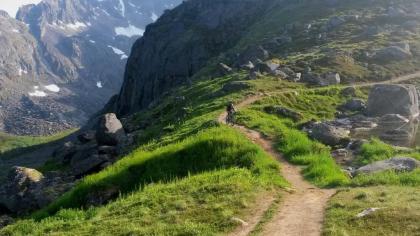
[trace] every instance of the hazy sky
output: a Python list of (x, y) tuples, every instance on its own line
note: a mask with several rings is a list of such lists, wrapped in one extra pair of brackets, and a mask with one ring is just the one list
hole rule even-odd
[(12, 17), (15, 17), (17, 11), (19, 7), (25, 4), (36, 3), (38, 3), (42, 0), (0, 0), (0, 9), (7, 11)]

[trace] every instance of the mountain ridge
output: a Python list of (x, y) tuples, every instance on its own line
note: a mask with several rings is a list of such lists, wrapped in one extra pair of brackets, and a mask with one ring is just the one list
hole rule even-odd
[[(3, 131), (13, 134), (24, 135), (43, 135), (50, 134), (73, 127), (78, 127), (84, 124), (92, 114), (98, 111), (110, 97), (117, 93), (120, 88), (126, 61), (134, 41), (143, 34), (146, 25), (155, 21), (163, 11), (177, 5), (179, 0), (142, 1), (133, 3), (128, 0), (87, 1), (83, 0), (72, 1), (60, 0), (45, 0), (37, 4), (26, 5), (20, 8), (15, 19), (8, 17), (8, 21), (17, 23), (23, 22), (27, 25), (25, 31), (35, 41), (33, 46), (37, 56), (32, 60), (37, 62), (37, 66), (33, 65), (29, 68), (17, 70), (20, 60), (11, 68), (2, 68), (6, 70), (16, 70), (16, 74), (0, 77), (1, 81), (9, 81), (8, 89), (13, 88), (12, 95), (0, 90), (1, 102), (19, 109), (15, 110), (9, 107), (4, 107), (2, 116)], [(16, 55), (23, 54), (24, 45), (20, 47), (11, 47), (11, 53)], [(19, 81), (16, 77), (25, 77), (24, 81)], [(49, 88), (54, 88), (52, 92)], [(8, 31), (5, 27), (4, 32)]]

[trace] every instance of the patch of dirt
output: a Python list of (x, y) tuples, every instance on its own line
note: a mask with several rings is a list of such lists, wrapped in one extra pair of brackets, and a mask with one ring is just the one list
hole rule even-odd
[(267, 192), (259, 195), (255, 203), (255, 206), (253, 207), (246, 213), (248, 217), (244, 219), (246, 223), (238, 227), (232, 232), (227, 235), (229, 236), (244, 236), (249, 235), (258, 224), (266, 211), (268, 211), (271, 206), (276, 198), (275, 197), (275, 193)]

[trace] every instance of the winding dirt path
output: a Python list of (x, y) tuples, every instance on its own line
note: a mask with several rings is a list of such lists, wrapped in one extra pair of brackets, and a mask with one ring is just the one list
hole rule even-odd
[[(242, 126), (235, 125), (234, 127), (239, 130), (255, 143), (262, 147), (265, 151), (282, 164), (282, 169), (281, 174), (292, 186), (293, 191), (285, 196), (283, 200), (282, 205), (271, 221), (265, 225), (263, 230), (262, 235), (268, 235), (273, 236), (277, 235), (288, 236), (316, 236), (321, 234), (322, 230), (325, 209), (328, 201), (335, 192), (335, 190), (327, 190), (318, 188), (305, 181), (300, 173), (300, 168), (290, 164), (273, 148), (274, 143), (265, 137), (260, 133)], [(241, 228), (235, 231), (235, 235), (246, 235), (250, 233), (257, 223), (254, 219), (252, 224)], [(261, 98), (261, 96), (250, 96), (235, 107), (239, 109), (253, 103)], [(227, 113), (225, 112), (217, 118), (220, 123), (225, 123)]]
[[(264, 226), (262, 235), (277, 236), (316, 236), (321, 235), (322, 231), (325, 209), (329, 200), (337, 191), (333, 189), (320, 189), (304, 180), (300, 172), (300, 168), (290, 164), (285, 160), (281, 154), (273, 149), (274, 142), (255, 130), (249, 129), (243, 126), (235, 125), (234, 127), (244, 134), (255, 143), (262, 147), (265, 151), (282, 164), (282, 169), (281, 173), (286, 180), (291, 184), (293, 191), (285, 196), (283, 200), (282, 205), (271, 221)], [(229, 235), (248, 235), (255, 227), (269, 206), (268, 204), (261, 204), (259, 209), (255, 210), (255, 214), (251, 216), (247, 225), (238, 228)], [(410, 74), (396, 77), (386, 81), (378, 82), (371, 82), (355, 84), (348, 87), (362, 87), (373, 86), (379, 84), (388, 84), (405, 82), (416, 78), (420, 78), (420, 71)], [(256, 95), (247, 98), (235, 106), (239, 109), (247, 106), (262, 98), (262, 95)], [(227, 112), (223, 112), (218, 118), (219, 123), (226, 123)], [(291, 92), (294, 90), (286, 90), (281, 93)]]

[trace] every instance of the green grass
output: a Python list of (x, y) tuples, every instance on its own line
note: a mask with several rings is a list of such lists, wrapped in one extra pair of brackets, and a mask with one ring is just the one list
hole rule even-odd
[[(362, 174), (355, 177), (352, 181), (352, 186), (368, 186), (383, 185), (406, 186), (420, 186), (420, 170), (414, 170), (416, 171), (400, 173), (392, 171), (388, 171), (366, 175), (367, 174)], [(412, 157), (420, 161), (420, 156), (418, 151), (400, 151), (394, 148), (394, 147), (383, 142), (378, 139), (372, 139), (367, 143), (363, 144), (359, 156), (355, 159), (355, 164), (359, 166), (370, 164), (374, 162), (388, 159), (394, 157)]]
[(169, 235), (213, 235), (231, 230), (237, 225), (230, 218), (235, 217), (242, 217), (241, 212), (254, 204), (253, 200), (260, 187), (260, 182), (249, 169), (232, 168), (204, 173), (167, 183), (160, 183), (149, 185), (144, 188), (105, 206), (81, 210), (69, 209), (60, 211), (52, 217), (46, 218), (39, 222), (32, 220), (23, 220), (0, 231), (0, 235), (81, 235)]
[(392, 171), (388, 171), (376, 173), (368, 175), (359, 175), (355, 177), (352, 181), (352, 186), (372, 186), (383, 185), (406, 186), (420, 186), (420, 168), (411, 172), (407, 172), (399, 173)]
[(376, 161), (379, 161), (388, 159), (392, 157), (396, 154), (396, 152), (393, 147), (383, 142), (378, 139), (372, 139), (370, 142), (363, 144), (358, 157), (356, 161), (357, 164), (362, 165), (366, 165)]
[(86, 178), (73, 189), (47, 208), (37, 213), (36, 216), (40, 218), (53, 214), (63, 208), (78, 208), (86, 205), (88, 199), (94, 193), (99, 193), (108, 189), (116, 189), (123, 194), (127, 194), (150, 184), (158, 182), (168, 183), (173, 180), (204, 172), (213, 171), (235, 167), (248, 169), (263, 184), (267, 186), (286, 186), (285, 181), (280, 177), (278, 163), (266, 154), (257, 146), (251, 143), (242, 135), (227, 127), (219, 127), (202, 132), (183, 141), (160, 148), (154, 151), (137, 150), (114, 165), (99, 173)]
[(256, 109), (243, 109), (238, 116), (238, 121), (243, 124), (253, 129), (259, 130), (264, 134), (275, 139), (278, 151), (284, 154), (285, 156), (291, 163), (299, 165), (304, 165), (303, 174), (306, 179), (319, 186), (324, 187), (332, 187), (345, 185), (349, 183), (348, 177), (342, 172), (340, 167), (336, 164), (329, 153), (329, 148), (308, 138), (307, 135), (296, 129), (296, 128), (291, 120), (281, 119), (275, 116), (264, 113), (255, 108)]
[[(411, 236), (420, 235), (420, 190), (416, 187), (388, 187), (357, 188), (339, 191), (339, 193), (333, 197), (329, 204), (327, 211), (323, 236), (344, 236), (355, 235), (377, 236), (388, 235)], [(362, 218), (356, 218), (356, 215), (366, 209), (371, 208), (382, 208), (369, 215)]]
[(64, 132), (63, 132), (50, 136), (38, 136), (40, 137), (32, 136), (15, 136), (7, 134), (1, 133), (0, 134), (0, 156), (5, 153), (8, 152), (18, 149), (27, 148), (33, 146), (49, 143), (63, 138), (69, 135), (75, 131), (76, 130), (69, 130)]

